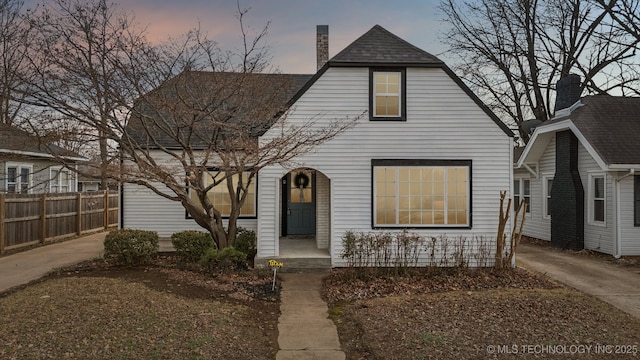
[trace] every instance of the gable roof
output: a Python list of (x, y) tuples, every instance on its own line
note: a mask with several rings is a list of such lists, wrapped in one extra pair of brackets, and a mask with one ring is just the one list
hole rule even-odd
[[(605, 95), (596, 95), (581, 98), (582, 105), (573, 111), (567, 118), (573, 122), (580, 132), (607, 164), (640, 164), (640, 97), (620, 97)], [(563, 120), (560, 118), (549, 123)]]
[(376, 25), (332, 58), (329, 61), (330, 66), (359, 66), (363, 64), (369, 65), (376, 64), (383, 65), (406, 66), (432, 66), (439, 67), (445, 64), (435, 56), (409, 43), (390, 32), (379, 25)]
[[(540, 148), (545, 147), (550, 135), (558, 131), (569, 129), (576, 135), (598, 163), (603, 167), (618, 167), (631, 166), (640, 167), (640, 97), (622, 97), (606, 95), (585, 96), (572, 107), (569, 114), (555, 118), (542, 124), (535, 130), (534, 135), (528, 145), (521, 162), (533, 161), (541, 153)], [(542, 144), (534, 144), (538, 141)], [(538, 147), (537, 151), (533, 147)]]
[[(513, 133), (441, 60), (398, 37), (379, 25), (375, 26), (361, 36), (332, 58), (314, 75), (266, 74), (254, 74), (186, 71), (149, 93), (145, 99), (139, 100), (139, 105), (155, 97), (167, 92), (173, 92), (175, 98), (177, 93), (188, 92), (202, 96), (213, 93), (226, 84), (237, 83), (236, 79), (247, 78), (260, 83), (264, 92), (274, 97), (273, 105), (282, 111), (291, 106), (331, 67), (364, 67), (387, 66), (410, 67), (430, 67), (441, 68), (508, 136), (513, 137)], [(189, 143), (196, 148), (211, 144), (211, 139), (201, 137), (211, 133), (215, 126), (204, 121), (193, 127), (193, 118), (180, 119), (167, 120), (160, 112), (146, 118), (161, 117), (165, 123), (155, 129), (150, 129), (143, 117), (132, 114), (127, 125), (126, 133), (136, 142), (151, 148), (159, 146), (170, 148), (181, 148), (178, 141), (159, 129), (164, 126), (186, 128), (184, 121), (190, 122), (194, 130), (189, 132)], [(260, 136), (273, 124), (273, 113), (271, 118), (264, 116), (263, 121), (256, 129), (255, 135)], [(250, 114), (239, 113), (233, 123), (240, 123), (245, 120), (240, 117), (251, 118)], [(193, 92), (193, 87), (202, 87), (208, 91)], [(254, 97), (259, 103), (261, 96), (257, 92)], [(283, 83), (287, 84), (285, 90), (281, 89)], [(188, 84), (179, 82), (186, 79)], [(257, 126), (254, 122), (251, 126)]]
[(441, 68), (493, 121), (508, 137), (514, 137), (514, 132), (496, 116), (443, 61), (431, 54), (411, 44), (378, 25), (376, 25), (367, 32), (361, 36), (336, 55), (327, 61), (323, 67), (307, 82), (289, 102), (290, 105), (294, 103), (331, 67), (373, 67), (377, 66), (416, 67)]
[(0, 125), (0, 153), (22, 156), (28, 156), (46, 158), (63, 158), (69, 160), (79, 161), (86, 160), (78, 154), (72, 151), (65, 149), (50, 142), (44, 139), (33, 136), (25, 131), (12, 126), (4, 125)]

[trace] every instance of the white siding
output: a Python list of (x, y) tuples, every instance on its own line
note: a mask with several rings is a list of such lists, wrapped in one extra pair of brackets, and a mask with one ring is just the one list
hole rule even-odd
[[(185, 209), (180, 202), (167, 199), (156, 194), (142, 186), (124, 183), (122, 193), (122, 212), (121, 227), (157, 231), (161, 238), (168, 238), (174, 233), (185, 230), (196, 230), (205, 231), (193, 219), (187, 218)], [(165, 153), (157, 152), (154, 157), (160, 166), (166, 166), (168, 171), (181, 178), (185, 170)], [(254, 231), (257, 229), (257, 219), (239, 219), (238, 225)], [(157, 188), (169, 193), (169, 189), (158, 183)]]
[(618, 182), (620, 198), (618, 202), (619, 210), (619, 233), (621, 249), (621, 254), (624, 256), (640, 256), (640, 227), (634, 226), (634, 176), (628, 176)]
[[(411, 69), (407, 70), (407, 121), (369, 121), (368, 116), (359, 120), (357, 125), (329, 142), (319, 146), (315, 152), (299, 159), (299, 164), (321, 171), (331, 179), (331, 225), (330, 242), (334, 267), (343, 265), (341, 237), (347, 230), (372, 231), (372, 194), (371, 159), (431, 159), (472, 160), (472, 217), (473, 225), (471, 229), (432, 229), (412, 230), (421, 234), (437, 236), (445, 233), (450, 239), (459, 236), (484, 236), (494, 241), (498, 219), (499, 194), (501, 190), (511, 190), (511, 139), (440, 69)], [(303, 123), (312, 117), (322, 116), (323, 120), (357, 115), (368, 109), (369, 70), (365, 68), (330, 68), (296, 103), (286, 122)], [(276, 242), (279, 234), (279, 216), (275, 202), (280, 200), (273, 183), (291, 169), (272, 167), (261, 172), (259, 185), (260, 203), (259, 219), (260, 247), (259, 257), (274, 256), (277, 245), (266, 244)], [(264, 138), (271, 136), (269, 131)]]
[[(123, 228), (129, 228), (154, 231), (157, 231), (161, 238), (168, 238), (174, 233), (185, 230), (196, 230), (205, 231), (194, 220), (187, 218), (185, 210), (179, 202), (169, 200), (153, 193), (142, 186), (127, 184), (123, 186), (122, 197), (122, 204), (124, 211), (121, 223)], [(239, 219), (238, 225), (251, 230), (256, 230), (256, 219)]]
[[(544, 203), (546, 200), (546, 195), (544, 192), (543, 182), (546, 176), (554, 177), (555, 169), (555, 136), (550, 140), (539, 161), (538, 166), (538, 177), (531, 175), (531, 209), (525, 221), (523, 234), (530, 237), (550, 241), (551, 237), (551, 222), (550, 218), (545, 218)], [(529, 172), (525, 169), (518, 169), (517, 174), (523, 176)]]
[(605, 225), (595, 224), (590, 221), (589, 209), (590, 205), (590, 197), (589, 174), (604, 174), (596, 162), (581, 143), (578, 144), (578, 167), (585, 195), (584, 214), (584, 248), (613, 255), (615, 250), (613, 235), (614, 220), (613, 205), (614, 194), (613, 179), (609, 174), (606, 174), (605, 185)]
[(316, 175), (316, 216), (317, 220), (316, 227), (316, 244), (319, 249), (329, 249), (330, 220), (329, 218), (330, 212), (330, 180), (319, 171)]

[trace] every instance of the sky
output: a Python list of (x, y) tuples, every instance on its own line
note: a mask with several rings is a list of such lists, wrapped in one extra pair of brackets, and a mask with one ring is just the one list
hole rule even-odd
[[(437, 56), (443, 53), (446, 49), (439, 39), (443, 36), (442, 14), (437, 8), (440, 0), (397, 0), (393, 1), (369, 0), (242, 0), (241, 8), (251, 8), (245, 18), (245, 24), (256, 31), (261, 29), (269, 22), (269, 29), (265, 44), (270, 46), (271, 64), (284, 73), (297, 73), (308, 74), (316, 72), (316, 55), (315, 51), (316, 25), (329, 25), (329, 53), (331, 58), (353, 41), (377, 24), (425, 51)], [(209, 38), (217, 41), (222, 49), (232, 50), (241, 48), (241, 40), (239, 24), (235, 16), (237, 12), (237, 0), (114, 0), (124, 9), (133, 13), (137, 22), (147, 27), (149, 38), (153, 41), (162, 41), (170, 37), (176, 37), (199, 25), (207, 33)]]

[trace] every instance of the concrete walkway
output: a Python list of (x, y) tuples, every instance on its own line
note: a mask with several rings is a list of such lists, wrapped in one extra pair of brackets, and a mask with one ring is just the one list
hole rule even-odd
[(278, 342), (280, 349), (276, 356), (276, 360), (345, 360), (345, 354), (341, 349), (335, 324), (328, 317), (328, 310), (327, 305), (320, 297), (321, 280), (324, 274), (312, 273), (301, 274), (295, 273), (280, 274), (282, 281), (281, 304), (281, 313), (278, 326), (279, 333)]
[(601, 259), (580, 256), (548, 247), (525, 244), (519, 244), (516, 257), (517, 265), (532, 270), (545, 274), (551, 278), (598, 298), (640, 319), (640, 274), (625, 269), (605, 262)]
[(40, 278), (48, 273), (53, 269), (71, 265), (103, 255), (103, 243), (107, 232), (100, 232), (75, 239), (49, 245), (38, 247), (33, 249), (2, 257), (0, 257), (0, 293), (13, 287), (25, 284), (29, 282)]

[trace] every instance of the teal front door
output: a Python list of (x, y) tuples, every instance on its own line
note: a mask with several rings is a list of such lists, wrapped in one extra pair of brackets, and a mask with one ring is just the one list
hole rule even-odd
[(298, 170), (288, 174), (285, 181), (286, 197), (286, 230), (287, 235), (315, 235), (316, 229), (315, 174), (311, 171), (305, 170)]

